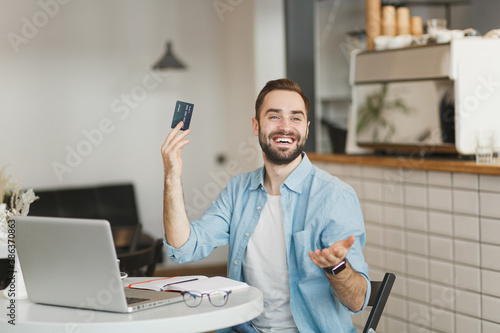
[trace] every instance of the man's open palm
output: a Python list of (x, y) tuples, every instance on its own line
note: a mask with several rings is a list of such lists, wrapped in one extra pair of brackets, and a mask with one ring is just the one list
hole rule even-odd
[(309, 252), (309, 256), (312, 262), (317, 266), (321, 268), (337, 266), (346, 256), (348, 252), (354, 243), (355, 239), (355, 236), (351, 236), (346, 239), (338, 241), (333, 244), (329, 247), (321, 250), (317, 249)]

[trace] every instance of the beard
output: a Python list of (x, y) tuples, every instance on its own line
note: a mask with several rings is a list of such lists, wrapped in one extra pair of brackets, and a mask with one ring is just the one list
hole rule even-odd
[[(262, 149), (268, 161), (276, 165), (283, 165), (288, 164), (295, 160), (302, 152), (305, 146), (305, 138), (303, 138), (298, 134), (291, 133), (287, 133), (280, 131), (273, 132), (268, 135), (261, 132), (259, 127), (259, 142)], [(273, 148), (271, 144), (272, 138), (275, 136), (286, 136), (293, 137), (297, 144), (295, 149), (291, 150), (288, 148)]]

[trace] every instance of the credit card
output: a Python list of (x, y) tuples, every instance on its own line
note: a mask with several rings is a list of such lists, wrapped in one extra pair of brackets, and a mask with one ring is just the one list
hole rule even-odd
[(173, 117), (171, 128), (173, 128), (181, 121), (184, 123), (182, 128), (180, 129), (183, 131), (188, 129), (189, 128), (192, 115), (194, 108), (194, 104), (184, 102), (180, 101), (177, 101), (176, 104)]

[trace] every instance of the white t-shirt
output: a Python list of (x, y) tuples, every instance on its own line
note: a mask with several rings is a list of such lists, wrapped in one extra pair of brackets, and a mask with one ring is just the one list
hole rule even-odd
[(253, 326), (261, 333), (273, 332), (294, 333), (298, 332), (290, 310), (290, 297), (288, 272), (282, 210), (279, 196), (268, 195), (268, 200), (262, 211), (259, 221), (249, 241), (243, 261), (243, 273), (245, 281), (250, 285), (258, 288), (263, 292), (264, 302), (264, 308), (263, 313), (252, 321)]

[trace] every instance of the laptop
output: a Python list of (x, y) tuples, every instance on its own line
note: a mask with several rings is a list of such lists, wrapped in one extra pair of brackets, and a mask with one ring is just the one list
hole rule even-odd
[(29, 299), (33, 302), (52, 305), (105, 311), (126, 313), (183, 301), (181, 294), (173, 292), (162, 292), (124, 288), (121, 278), (109, 222), (105, 220), (20, 216), (15, 216), (15, 237), (17, 250)]

